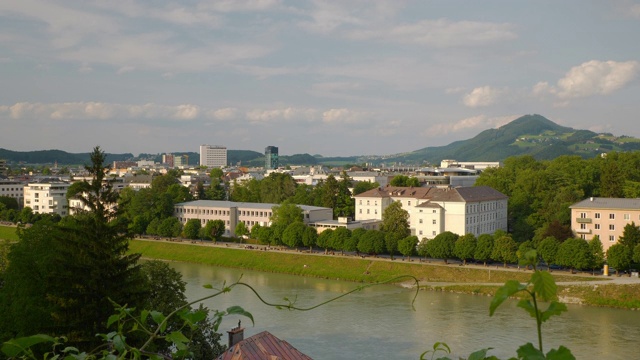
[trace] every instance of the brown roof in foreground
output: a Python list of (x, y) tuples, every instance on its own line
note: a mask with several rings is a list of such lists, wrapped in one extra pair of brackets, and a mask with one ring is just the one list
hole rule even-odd
[(296, 360), (300, 359), (305, 360), (312, 360), (312, 358), (304, 354), (285, 341), (278, 338), (267, 331), (264, 331), (239, 342), (217, 358), (220, 360)]

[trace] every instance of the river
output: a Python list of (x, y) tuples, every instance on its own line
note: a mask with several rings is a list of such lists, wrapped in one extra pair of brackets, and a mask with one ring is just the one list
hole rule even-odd
[[(418, 359), (422, 352), (430, 349), (435, 342), (444, 341), (452, 348), (451, 358), (466, 357), (473, 351), (488, 347), (495, 348), (488, 353), (503, 358), (515, 356), (517, 347), (527, 342), (537, 343), (534, 319), (517, 307), (515, 301), (508, 301), (499, 308), (493, 317), (489, 317), (490, 297), (438, 292), (420, 291), (412, 309), (411, 302), (416, 291), (392, 285), (383, 285), (367, 288), (313, 310), (304, 312), (275, 309), (262, 304), (254, 294), (244, 287), (236, 287), (231, 292), (203, 302), (208, 308), (223, 310), (232, 305), (239, 305), (254, 315), (255, 327), (248, 318), (233, 316), (227, 317), (220, 328), (226, 343), (226, 331), (236, 326), (239, 319), (245, 329), (245, 338), (265, 330), (290, 343), (299, 350), (317, 360), (326, 359)], [(569, 348), (578, 359), (638, 359), (638, 340), (640, 336), (640, 311), (636, 311), (569, 305), (569, 311), (543, 324), (543, 336), (545, 351), (563, 345)], [(229, 284), (239, 279), (251, 285), (269, 302), (287, 303), (282, 298), (294, 299), (299, 307), (308, 307), (344, 293), (359, 286), (355, 283), (223, 268), (197, 264), (175, 262), (170, 264), (182, 274), (187, 284), (187, 298), (194, 301), (213, 292), (202, 285), (209, 284), (219, 288), (225, 280)]]

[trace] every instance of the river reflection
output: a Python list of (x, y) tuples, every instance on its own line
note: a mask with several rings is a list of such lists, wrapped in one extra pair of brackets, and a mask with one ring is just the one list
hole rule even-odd
[[(412, 290), (390, 285), (383, 285), (364, 289), (339, 300), (308, 312), (280, 310), (263, 305), (249, 289), (237, 286), (232, 292), (203, 302), (207, 307), (222, 310), (237, 304), (253, 314), (256, 324), (252, 327), (249, 319), (241, 318), (245, 331), (245, 338), (266, 330), (315, 359), (418, 359), (420, 354), (438, 341), (445, 341), (454, 352), (452, 358), (466, 356), (471, 352), (486, 347), (495, 347), (490, 353), (504, 359), (514, 355), (517, 347), (527, 342), (537, 343), (534, 321), (510, 300), (500, 308), (493, 317), (488, 317), (490, 297), (420, 291), (412, 310), (411, 302), (414, 294)], [(546, 350), (562, 345), (568, 346), (578, 359), (637, 359), (637, 341), (640, 337), (640, 312), (634, 311), (576, 306), (568, 306), (570, 311), (543, 324), (543, 334)], [(219, 288), (225, 280), (228, 284), (240, 279), (253, 286), (267, 302), (286, 303), (283, 298), (295, 299), (297, 307), (309, 307), (358, 287), (358, 283), (353, 283), (214, 267), (205, 265), (175, 262), (170, 264), (182, 274), (187, 284), (187, 295), (190, 301), (212, 294), (212, 290), (202, 288), (207, 283)], [(238, 317), (227, 317), (219, 330), (225, 331), (237, 325)]]

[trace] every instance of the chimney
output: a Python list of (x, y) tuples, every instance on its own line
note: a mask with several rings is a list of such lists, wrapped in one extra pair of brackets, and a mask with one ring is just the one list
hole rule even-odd
[(240, 342), (243, 341), (244, 333), (244, 328), (241, 327), (241, 322), (239, 319), (238, 325), (237, 327), (232, 329), (229, 331), (227, 331), (228, 335), (228, 346), (230, 350), (234, 345), (235, 345)]

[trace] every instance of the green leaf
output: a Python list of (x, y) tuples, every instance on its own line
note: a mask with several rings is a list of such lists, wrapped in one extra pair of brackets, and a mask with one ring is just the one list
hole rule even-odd
[(548, 352), (547, 355), (547, 360), (573, 360), (577, 359), (573, 355), (569, 349), (563, 346), (560, 346), (557, 350), (553, 349)]
[(549, 305), (547, 309), (547, 310), (542, 312), (541, 321), (544, 322), (548, 320), (551, 316), (558, 315), (568, 310), (566, 305), (562, 303), (560, 303), (556, 301), (552, 301)]
[(522, 359), (531, 360), (546, 360), (544, 354), (539, 350), (534, 347), (531, 343), (527, 343), (527, 344), (520, 346), (517, 351), (518, 357), (518, 358)]
[(168, 341), (176, 344), (189, 342), (189, 339), (179, 331), (173, 331), (164, 338)]
[(234, 314), (235, 315), (240, 315), (244, 316), (248, 318), (252, 321), (252, 325), (255, 325), (254, 320), (252, 314), (244, 310), (242, 307), (238, 306), (233, 306), (228, 308), (227, 308), (226, 312), (230, 315)]
[(517, 306), (527, 311), (530, 315), (530, 316), (535, 318), (537, 314), (536, 315), (536, 310), (530, 300), (523, 299), (518, 302)]
[(539, 295), (544, 301), (548, 301), (552, 300), (556, 297), (557, 291), (557, 287), (554, 280), (552, 275), (548, 272), (544, 271), (537, 271), (532, 274), (531, 281), (533, 285), (533, 289), (535, 293)]
[(159, 325), (165, 320), (165, 316), (160, 312), (156, 311), (151, 311), (150, 314), (155, 323)]
[(15, 357), (22, 353), (29, 348), (34, 345), (46, 342), (55, 342), (54, 338), (49, 335), (40, 334), (36, 335), (14, 339), (8, 341), (3, 344), (0, 350), (9, 357)]
[(114, 323), (120, 320), (120, 318), (121, 318), (119, 314), (116, 314), (109, 316), (107, 323), (107, 328), (108, 328)]
[(147, 310), (142, 310), (140, 316), (141, 321), (142, 323), (146, 323), (149, 313), (149, 311)]
[(203, 288), (209, 289), (213, 289), (213, 286), (210, 284), (206, 284), (202, 286), (204, 287)]
[(113, 339), (113, 344), (115, 348), (119, 353), (123, 353), (126, 349), (126, 345), (125, 338), (122, 334), (117, 334)]
[(526, 285), (521, 284), (515, 280), (508, 280), (502, 287), (497, 290), (492, 301), (490, 305), (490, 316), (492, 316), (497, 308), (508, 298), (518, 292), (526, 289)]
[(485, 348), (487, 349), (483, 349), (476, 351), (469, 355), (468, 360), (484, 360), (486, 357), (486, 353), (493, 348)]

